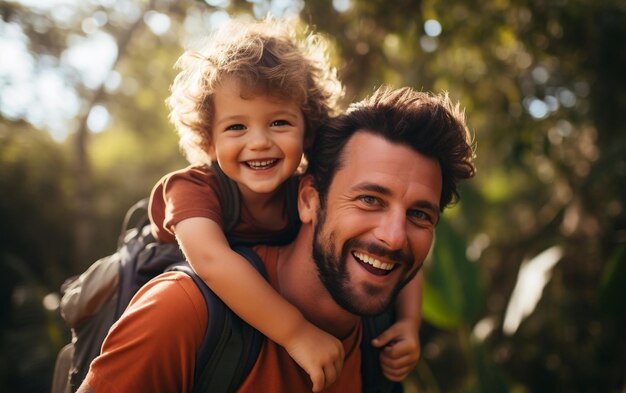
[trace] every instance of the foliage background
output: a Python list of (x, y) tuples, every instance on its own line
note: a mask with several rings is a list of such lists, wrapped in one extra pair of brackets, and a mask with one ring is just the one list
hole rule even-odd
[[(173, 65), (188, 40), (206, 33), (231, 14), (298, 16), (333, 40), (333, 58), (347, 87), (345, 103), (358, 99), (382, 83), (435, 91), (446, 90), (464, 106), (477, 143), (478, 177), (462, 187), (462, 202), (447, 212), (437, 234), (437, 245), (427, 266), (421, 362), (406, 383), (407, 392), (626, 392), (626, 355), (626, 197), (626, 4), (617, 0), (505, 0), (456, 2), (451, 0), (318, 0), (216, 0), (196, 1), (150, 0), (0, 1), (0, 354), (0, 392), (48, 392), (56, 352), (70, 337), (58, 314), (59, 288), (65, 277), (82, 272), (90, 263), (114, 250), (123, 214), (134, 201), (146, 195), (161, 175), (184, 165), (163, 103), (174, 74)], [(82, 60), (103, 57), (86, 65), (71, 58)], [(29, 70), (26, 78), (14, 69)], [(98, 78), (93, 69), (105, 69)]]

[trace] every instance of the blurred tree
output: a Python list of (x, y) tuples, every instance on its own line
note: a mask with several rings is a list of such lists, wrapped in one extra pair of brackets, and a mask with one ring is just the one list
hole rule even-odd
[[(24, 262), (29, 261), (32, 268), (41, 274), (37, 279), (43, 282), (42, 277), (54, 278), (54, 282), (62, 281), (70, 267), (73, 223), (72, 224), (73, 211), (68, 199), (70, 192), (69, 162), (66, 156), (66, 149), (52, 141), (46, 133), (34, 129), (25, 122), (13, 123), (0, 121), (0, 162), (2, 166), (0, 173), (0, 220), (2, 227), (0, 234), (0, 248), (3, 258), (10, 256)], [(10, 280), (2, 286), (3, 290), (12, 285)]]
[[(333, 39), (335, 60), (346, 85), (345, 104), (362, 97), (379, 84), (410, 85), (423, 90), (446, 90), (464, 106), (477, 141), (478, 177), (461, 188), (462, 201), (446, 214), (437, 232), (437, 246), (427, 267), (424, 312), (423, 359), (407, 386), (407, 391), (534, 391), (618, 392), (624, 389), (626, 292), (623, 285), (626, 236), (626, 111), (626, 51), (620, 50), (626, 38), (626, 9), (620, 0), (593, 2), (574, 0), (467, 2), (432, 0), (390, 2), (381, 0), (257, 1), (238, 0), (189, 2), (123, 0), (115, 2), (80, 2), (62, 22), (49, 11), (12, 2), (0, 2), (2, 21), (20, 26), (36, 64), (42, 70), (52, 64), (84, 101), (71, 125), (85, 152), (83, 170), (90, 170), (86, 189), (92, 196), (91, 218), (98, 228), (88, 254), (77, 260), (69, 251), (78, 240), (74, 235), (78, 206), (71, 199), (78, 187), (71, 165), (81, 153), (67, 141), (56, 143), (15, 116), (0, 119), (1, 256), (28, 266), (27, 273), (11, 273), (3, 280), (3, 322), (15, 330), (15, 287), (28, 275), (35, 288), (56, 289), (63, 276), (79, 272), (95, 259), (112, 251), (124, 210), (146, 194), (161, 175), (184, 164), (163, 102), (174, 74), (172, 66), (188, 39), (201, 35), (229, 15), (244, 13), (262, 16), (270, 9), (276, 15), (295, 13)], [(547, 273), (547, 286), (536, 293), (540, 300), (512, 331), (502, 331), (511, 292), (521, 278), (520, 265), (556, 245), (563, 255)], [(62, 60), (78, 39), (89, 37), (97, 31), (106, 32), (117, 44), (116, 60), (103, 83), (92, 85)], [(109, 121), (103, 132), (93, 133), (88, 125), (89, 115), (96, 106), (106, 111)], [(27, 380), (37, 368), (23, 367), (13, 382)], [(0, 390), (21, 391), (15, 382)], [(0, 79), (3, 87), (12, 82)]]
[(70, 204), (70, 164), (66, 156), (66, 149), (52, 141), (46, 133), (32, 128), (29, 124), (22, 122), (12, 123), (0, 119), (0, 219), (0, 335), (0, 391), (12, 392), (19, 385), (24, 392), (48, 391), (52, 367), (58, 347), (69, 338), (59, 330), (59, 317), (53, 306), (47, 311), (42, 305), (42, 300), (49, 292), (58, 289), (52, 283), (58, 284), (68, 275), (72, 255), (74, 210)]

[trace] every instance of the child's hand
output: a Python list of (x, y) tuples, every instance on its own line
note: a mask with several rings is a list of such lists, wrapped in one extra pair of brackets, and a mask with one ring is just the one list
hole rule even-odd
[(312, 392), (318, 392), (328, 387), (337, 379), (341, 372), (344, 361), (344, 350), (342, 341), (307, 322), (304, 326), (298, 333), (298, 337), (294, 337), (289, 345), (284, 347), (297, 364), (310, 376), (313, 386)]
[(397, 382), (402, 381), (417, 364), (420, 357), (420, 345), (417, 326), (411, 320), (399, 320), (371, 342), (373, 346), (379, 348), (383, 348), (380, 355), (381, 368), (386, 378)]

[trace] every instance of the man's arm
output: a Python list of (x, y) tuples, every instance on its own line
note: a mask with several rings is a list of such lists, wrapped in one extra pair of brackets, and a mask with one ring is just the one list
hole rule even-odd
[(101, 354), (92, 362), (88, 375), (78, 391), (83, 393), (100, 392), (190, 392), (193, 382), (196, 352), (203, 339), (207, 324), (207, 315), (205, 301), (192, 279), (184, 273), (167, 273), (150, 282), (139, 291), (125, 312), (112, 328), (104, 342)]

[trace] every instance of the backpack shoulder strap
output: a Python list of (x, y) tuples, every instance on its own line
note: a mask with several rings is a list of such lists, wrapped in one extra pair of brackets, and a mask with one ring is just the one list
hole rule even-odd
[(130, 221), (137, 213), (140, 213), (135, 224), (131, 227), (138, 229), (139, 230), (149, 223), (148, 212), (149, 198), (146, 197), (138, 201), (132, 206), (128, 209), (125, 215), (118, 240), (118, 250), (124, 245), (126, 238), (128, 234)]
[(219, 185), (219, 196), (222, 209), (224, 230), (225, 233), (230, 232), (235, 226), (239, 220), (240, 212), (240, 205), (241, 201), (238, 187), (237, 187), (236, 183), (226, 176), (217, 163), (216, 161), (208, 168), (214, 173)]
[(380, 354), (381, 350), (372, 346), (371, 341), (389, 327), (395, 319), (392, 306), (387, 311), (377, 316), (362, 318), (363, 324), (363, 339), (361, 343), (361, 365), (362, 387), (364, 393), (391, 393), (402, 392), (402, 384), (391, 381), (384, 376), (380, 367)]
[[(234, 393), (249, 373), (257, 358), (264, 338), (258, 331), (243, 321), (226, 306), (195, 273), (188, 265), (180, 265), (172, 269), (187, 273), (194, 281), (202, 293), (210, 316), (202, 344), (197, 353), (193, 392)], [(243, 246), (235, 246), (234, 250), (246, 258), (263, 276), (267, 278), (264, 266), (257, 254), (250, 248)]]

